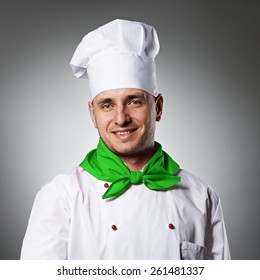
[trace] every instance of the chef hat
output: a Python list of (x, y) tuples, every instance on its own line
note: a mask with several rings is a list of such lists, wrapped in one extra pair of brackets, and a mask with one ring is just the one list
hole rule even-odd
[(92, 101), (97, 94), (109, 89), (124, 88), (136, 88), (144, 90), (152, 95), (157, 96), (159, 92), (158, 91), (156, 75), (156, 68), (154, 60), (160, 48), (157, 34), (155, 29), (151, 26), (143, 23), (125, 20), (117, 19), (102, 26), (86, 35), (82, 40), (76, 49), (74, 54), (71, 60), (70, 65), (74, 75), (78, 78), (89, 78), (90, 97)]

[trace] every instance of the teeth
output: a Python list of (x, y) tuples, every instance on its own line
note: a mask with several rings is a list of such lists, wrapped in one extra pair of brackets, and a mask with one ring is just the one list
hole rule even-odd
[(122, 132), (116, 132), (116, 134), (123, 135), (129, 134), (133, 131), (126, 131)]

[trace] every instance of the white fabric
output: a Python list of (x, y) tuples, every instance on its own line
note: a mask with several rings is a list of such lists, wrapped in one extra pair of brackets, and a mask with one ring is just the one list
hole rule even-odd
[[(152, 191), (141, 184), (132, 186), (121, 196), (113, 200), (103, 200), (101, 197), (106, 190), (104, 183), (86, 172), (81, 167), (77, 167), (70, 175), (59, 175), (39, 191), (35, 200), (22, 248), (21, 259), (226, 259), (230, 258), (220, 200), (213, 190), (199, 179), (183, 170), (178, 173), (182, 180), (175, 189), (167, 191)], [(112, 230), (112, 225), (116, 225), (117, 231)], [(174, 225), (174, 229), (169, 228), (170, 223)]]
[(155, 96), (159, 93), (157, 84), (156, 73), (156, 68), (154, 59), (159, 51), (159, 40), (155, 29), (151, 26), (143, 23), (125, 20), (117, 19), (102, 26), (86, 35), (82, 40), (76, 49), (70, 63), (71, 68), (74, 74), (78, 78), (89, 78), (90, 97), (92, 101), (96, 95), (106, 90), (118, 88), (137, 88), (142, 89)]

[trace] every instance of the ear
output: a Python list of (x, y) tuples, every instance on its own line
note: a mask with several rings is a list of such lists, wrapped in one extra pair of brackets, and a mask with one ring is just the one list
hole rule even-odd
[(163, 108), (163, 97), (160, 93), (155, 99), (156, 113), (156, 121), (158, 121), (158, 123), (161, 119)]
[(94, 112), (93, 103), (89, 101), (88, 104), (89, 111), (90, 115), (91, 118), (95, 128), (97, 128), (97, 126)]

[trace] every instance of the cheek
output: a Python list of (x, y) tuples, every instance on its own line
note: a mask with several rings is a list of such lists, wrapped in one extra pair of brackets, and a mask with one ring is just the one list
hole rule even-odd
[(100, 130), (104, 130), (107, 126), (108, 128), (109, 122), (109, 116), (105, 115), (98, 115), (100, 116), (96, 116), (96, 127)]
[(156, 114), (155, 110), (150, 110), (148, 109), (142, 112), (137, 112), (135, 115), (136, 119), (137, 119), (142, 123), (147, 126), (153, 126), (154, 121), (155, 123), (156, 118)]

